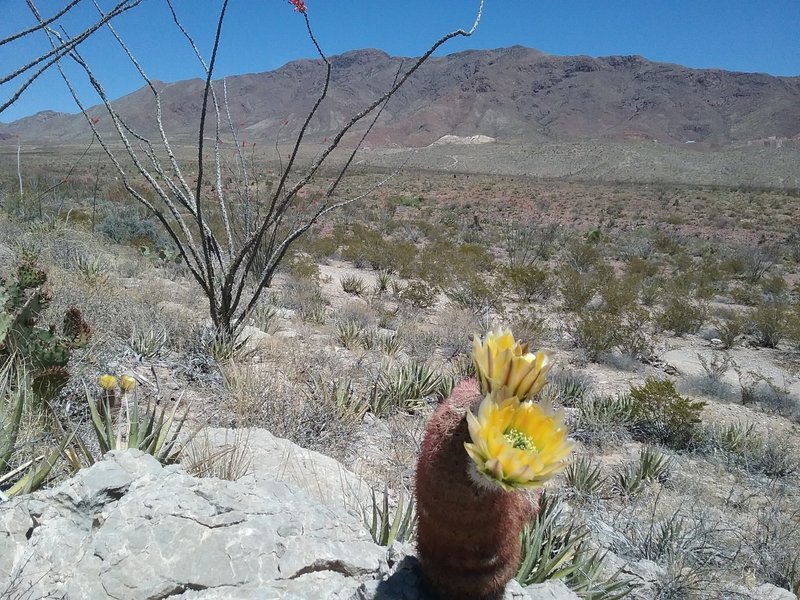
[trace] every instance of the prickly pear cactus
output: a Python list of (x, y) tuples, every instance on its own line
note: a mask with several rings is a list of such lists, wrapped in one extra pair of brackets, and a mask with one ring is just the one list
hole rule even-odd
[(7, 280), (0, 278), (0, 363), (13, 355), (30, 369), (34, 391), (42, 398), (52, 398), (62, 389), (69, 379), (69, 373), (66, 367), (73, 349), (85, 346), (88, 342), (91, 334), (90, 328), (77, 308), (70, 308), (64, 315), (61, 332), (56, 332), (55, 327), (45, 328), (39, 324), (41, 314), (51, 302), (51, 296), (43, 287), (47, 280), (45, 272), (37, 267), (30, 255), (24, 255), (15, 277)]
[(63, 335), (74, 348), (84, 347), (88, 342), (91, 335), (91, 331), (89, 325), (83, 318), (79, 309), (73, 307), (68, 310), (64, 317), (62, 327)]

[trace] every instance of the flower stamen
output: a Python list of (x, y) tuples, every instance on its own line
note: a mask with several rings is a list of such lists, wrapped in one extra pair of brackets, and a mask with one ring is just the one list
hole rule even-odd
[(510, 446), (516, 449), (533, 452), (537, 452), (536, 446), (532, 438), (515, 428), (510, 428), (504, 433), (503, 437)]

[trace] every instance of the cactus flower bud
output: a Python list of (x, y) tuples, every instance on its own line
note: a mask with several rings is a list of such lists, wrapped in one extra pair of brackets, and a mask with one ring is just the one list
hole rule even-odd
[(101, 388), (107, 391), (111, 391), (116, 387), (117, 383), (117, 379), (112, 375), (107, 374), (99, 377), (98, 382)]
[(128, 392), (134, 389), (137, 383), (135, 378), (131, 376), (127, 375), (120, 376), (119, 385), (123, 392)]

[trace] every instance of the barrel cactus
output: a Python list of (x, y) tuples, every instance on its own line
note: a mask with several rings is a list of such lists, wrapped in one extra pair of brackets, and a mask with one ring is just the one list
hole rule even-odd
[(437, 409), (427, 424), (417, 465), (418, 553), (426, 586), (435, 596), (444, 600), (458, 599), (491, 600), (502, 598), (506, 585), (517, 571), (521, 558), (521, 531), (538, 512), (538, 488), (565, 467), (572, 447), (560, 414), (545, 403), (532, 401), (546, 382), (546, 374), (553, 361), (546, 352), (529, 353), (527, 345), (516, 342), (508, 330), (489, 333), (483, 343), (477, 337), (472, 348), (477, 378), (461, 382)]

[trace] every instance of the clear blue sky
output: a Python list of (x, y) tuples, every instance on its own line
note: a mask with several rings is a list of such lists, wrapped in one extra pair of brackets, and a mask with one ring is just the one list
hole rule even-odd
[[(785, 75), (800, 75), (800, 0), (487, 0), (482, 22), (474, 37), (449, 43), (441, 54), (472, 48), (496, 48), (520, 44), (558, 55), (585, 55), (640, 54), (652, 60), (683, 64), (692, 67), (707, 67)], [(393, 55), (418, 56), (433, 40), (450, 30), (471, 25), (478, 2), (474, 0), (306, 0), (313, 27), (324, 50), (330, 54), (368, 47), (380, 48)], [(231, 0), (216, 74), (220, 76), (270, 70), (294, 59), (315, 56), (305, 32), (302, 19), (285, 0)], [(200, 69), (175, 29), (164, 0), (143, 0), (142, 4), (116, 21), (117, 28), (130, 44), (152, 78), (171, 81), (201, 76)], [(142, 85), (106, 32), (80, 47), (113, 98), (129, 93)], [(0, 115), (0, 121), (7, 122), (46, 109), (73, 112), (77, 109), (54, 71), (29, 88), (18, 102)], [(204, 52), (210, 49), (214, 23), (221, 0), (173, 0), (178, 12)], [(47, 43), (41, 34), (32, 39), (0, 46), (0, 77), (34, 57)], [(0, 39), (33, 23), (24, 0), (0, 0)], [(97, 13), (89, 0), (84, 0), (62, 21), (68, 32), (76, 33), (82, 23)], [(39, 0), (38, 5), (47, 17), (67, 0)], [(84, 78), (72, 69), (85, 100), (96, 102)], [(15, 79), (16, 86), (0, 85), (0, 101), (5, 101), (21, 82)], [(104, 8), (116, 3), (109, 0), (99, 0)]]

